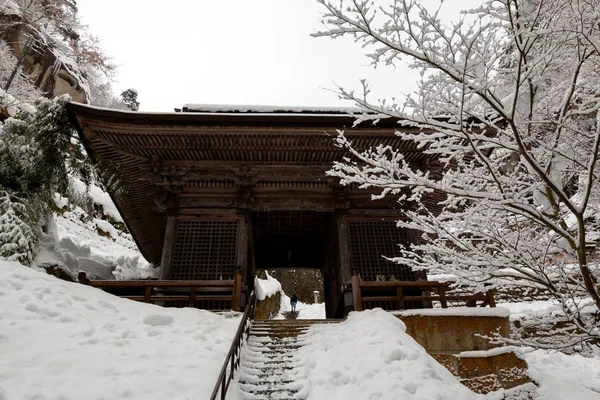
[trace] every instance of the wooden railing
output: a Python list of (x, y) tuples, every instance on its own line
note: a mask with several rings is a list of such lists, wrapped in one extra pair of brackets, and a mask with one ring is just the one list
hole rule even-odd
[(187, 281), (165, 280), (139, 280), (117, 281), (102, 281), (88, 280), (86, 276), (80, 274), (79, 278), (80, 282), (106, 291), (121, 297), (137, 301), (175, 307), (191, 307), (216, 310), (229, 309), (239, 311), (241, 307), (241, 275), (236, 274), (234, 280), (193, 280)]
[(215, 400), (219, 397), (221, 400), (225, 400), (228, 388), (234, 376), (235, 371), (239, 366), (242, 346), (249, 335), (251, 324), (254, 317), (254, 313), (256, 305), (256, 298), (254, 292), (252, 292), (251, 297), (246, 307), (229, 351), (222, 368), (211, 396), (209, 400)]
[(389, 310), (395, 309), (400, 310), (408, 308), (422, 308), (428, 302), (439, 301), (442, 308), (448, 308), (448, 302), (460, 301), (471, 307), (477, 306), (477, 302), (481, 301), (481, 306), (496, 307), (495, 301), (491, 289), (484, 294), (467, 295), (459, 294), (446, 294), (451, 283), (435, 281), (407, 281), (385, 282), (371, 282), (361, 281), (358, 276), (352, 276), (352, 285), (355, 310), (360, 311), (367, 309), (379, 307)]

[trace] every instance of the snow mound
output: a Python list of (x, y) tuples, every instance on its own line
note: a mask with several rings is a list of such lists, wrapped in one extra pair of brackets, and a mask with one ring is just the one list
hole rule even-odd
[(261, 279), (255, 276), (255, 292), (257, 300), (262, 301), (267, 297), (271, 297), (276, 293), (283, 291), (281, 285), (279, 281), (272, 277), (265, 271), (267, 279)]
[(494, 397), (475, 394), (462, 385), (450, 372), (434, 360), (415, 340), (405, 333), (405, 326), (399, 319), (380, 309), (350, 313), (346, 321), (335, 324), (313, 325), (303, 338), (308, 344), (299, 350), (302, 360), (305, 364), (310, 387), (310, 393), (308, 400), (326, 399), (331, 400), (361, 399), (396, 400), (440, 400), (493, 399)]
[(19, 264), (0, 260), (0, 399), (62, 399), (66, 400), (109, 399), (172, 399), (205, 398), (212, 390), (240, 320), (195, 309), (169, 309), (118, 298), (91, 287), (63, 281)]

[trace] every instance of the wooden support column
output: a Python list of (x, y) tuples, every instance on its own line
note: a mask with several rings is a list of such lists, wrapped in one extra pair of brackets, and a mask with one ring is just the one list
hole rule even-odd
[(232, 304), (232, 310), (236, 311), (240, 311), (241, 307), (241, 291), (242, 279), (242, 275), (238, 273), (235, 274), (233, 293)]
[(169, 216), (167, 220), (167, 224), (166, 228), (164, 241), (162, 253), (161, 263), (160, 280), (167, 280), (171, 279), (172, 267), (172, 262), (175, 243), (176, 234), (177, 222), (174, 216)]
[[(341, 277), (342, 286), (343, 285), (351, 283), (352, 279), (352, 268), (349, 232), (347, 222), (343, 217), (338, 217), (337, 224), (338, 231), (340, 266), (339, 276)], [(347, 314), (351, 310), (354, 305), (353, 296), (352, 292), (346, 291), (344, 290), (342, 299), (344, 310), (344, 314)]]
[(243, 281), (243, 277), (248, 277), (248, 258), (249, 236), (248, 216), (242, 216), (238, 224), (236, 250), (237, 248), (235, 279), (236, 283), (234, 295), (234, 301), (237, 296), (237, 303), (232, 305), (232, 309), (236, 311), (240, 311), (242, 302), (241, 301), (241, 290)]

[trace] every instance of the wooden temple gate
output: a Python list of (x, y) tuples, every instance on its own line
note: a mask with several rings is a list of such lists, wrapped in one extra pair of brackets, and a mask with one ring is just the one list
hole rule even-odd
[[(396, 227), (395, 221), (403, 216), (403, 211), (393, 195), (379, 201), (370, 199), (374, 192), (351, 185), (341, 187), (337, 179), (326, 175), (332, 164), (348, 156), (345, 150), (334, 145), (333, 138), (337, 129), (343, 129), (356, 147), (365, 149), (381, 144), (404, 150), (407, 161), (436, 173), (440, 171), (440, 165), (414, 145), (395, 136), (394, 131), (401, 127), (396, 120), (381, 120), (378, 124), (366, 123), (355, 125), (355, 119), (344, 110), (328, 109), (281, 110), (276, 108), (241, 112), (234, 110), (216, 111), (197, 107), (180, 113), (150, 114), (104, 110), (73, 103), (68, 106), (71, 117), (76, 122), (86, 149), (101, 167), (109, 166), (119, 173), (127, 188), (126, 195), (119, 197), (111, 194), (140, 250), (147, 260), (161, 266), (160, 281), (175, 282), (196, 281), (200, 282), (233, 281), (239, 275), (242, 281), (233, 296), (241, 296), (233, 304), (244, 306), (245, 300), (252, 289), (256, 270), (277, 267), (305, 267), (322, 269), (324, 278), (327, 317), (338, 317), (353, 309), (352, 276), (358, 276), (363, 281), (391, 280), (406, 281), (426, 280), (426, 276), (385, 259), (398, 254), (397, 243), (409, 243), (418, 239), (416, 234)], [(435, 209), (440, 199), (435, 193), (424, 198), (429, 208)]]

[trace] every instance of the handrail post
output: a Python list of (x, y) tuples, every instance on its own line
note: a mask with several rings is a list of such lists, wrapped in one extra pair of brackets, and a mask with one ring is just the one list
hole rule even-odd
[(150, 303), (152, 288), (152, 286), (147, 286), (145, 287), (144, 298), (144, 302), (146, 303)]
[(355, 275), (356, 276), (352, 276), (352, 288), (354, 304), (354, 310), (357, 311), (363, 311), (362, 296), (360, 284), (360, 277)]

